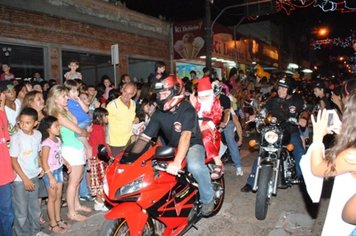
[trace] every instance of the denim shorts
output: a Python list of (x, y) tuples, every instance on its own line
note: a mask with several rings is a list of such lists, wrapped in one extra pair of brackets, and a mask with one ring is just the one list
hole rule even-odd
[[(57, 183), (63, 183), (63, 167), (61, 167), (57, 169), (53, 171), (52, 170), (52, 175), (53, 175)], [(43, 176), (43, 180), (47, 188), (51, 187), (50, 186), (50, 181), (48, 176), (47, 174)]]

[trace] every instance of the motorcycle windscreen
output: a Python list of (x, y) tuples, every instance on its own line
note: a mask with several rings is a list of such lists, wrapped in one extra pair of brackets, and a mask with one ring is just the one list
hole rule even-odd
[(152, 146), (152, 142), (143, 139), (139, 139), (133, 143), (129, 144), (125, 149), (121, 159), (120, 160), (120, 164), (129, 164), (134, 162), (144, 153)]

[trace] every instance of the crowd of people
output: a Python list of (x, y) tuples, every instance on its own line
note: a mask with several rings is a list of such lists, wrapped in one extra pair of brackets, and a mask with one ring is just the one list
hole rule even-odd
[[(94, 211), (107, 211), (103, 197), (103, 182), (107, 164), (98, 158), (97, 147), (105, 144), (111, 156), (115, 157), (129, 144), (140, 138), (147, 140), (156, 137), (159, 142), (178, 148), (176, 156), (168, 166), (167, 172), (176, 175), (182, 167), (182, 161), (187, 160), (187, 167), (199, 184), (203, 215), (209, 215), (213, 209), (214, 201), (211, 179), (220, 178), (224, 173), (224, 164), (221, 159), (221, 148), (226, 145), (238, 176), (244, 176), (239, 148), (242, 144), (244, 137), (248, 137), (254, 131), (250, 121), (264, 109), (276, 116), (282, 122), (295, 148), (293, 154), (297, 163), (296, 172), (302, 183), (303, 177), (299, 164), (308, 147), (312, 149), (312, 172), (318, 176), (337, 176), (336, 181), (346, 175), (352, 190), (340, 202), (336, 192), (332, 198), (338, 205), (338, 220), (349, 222), (348, 227), (356, 221), (354, 212), (356, 198), (355, 181), (352, 175), (355, 171), (355, 109), (356, 84), (354, 79), (343, 82), (319, 80), (313, 83), (306, 81), (299, 82), (285, 75), (278, 75), (269, 79), (248, 75), (244, 71), (231, 68), (228, 78), (222, 80), (204, 67), (204, 78), (196, 78), (196, 71), (191, 71), (191, 77), (180, 78), (167, 72), (163, 62), (157, 62), (154, 73), (148, 76), (148, 83), (134, 83), (128, 74), (122, 75), (118, 87), (114, 86), (110, 77), (104, 75), (98, 85), (83, 84), (78, 62), (74, 60), (68, 63), (69, 70), (64, 76), (65, 82), (61, 85), (54, 80), (46, 81), (37, 74), (32, 80), (16, 80), (7, 63), (2, 65), (3, 73), (0, 82), (0, 144), (2, 173), (0, 179), (0, 235), (12, 235), (13, 231), (18, 235), (44, 235), (40, 227), (44, 220), (41, 211), (41, 200), (47, 197), (48, 230), (54, 233), (65, 233), (71, 226), (66, 220), (77, 221), (87, 221), (85, 214)], [(341, 128), (328, 129), (325, 109), (335, 109), (342, 120)], [(246, 184), (240, 191), (251, 192), (256, 165), (254, 163)], [(94, 209), (84, 206), (80, 200), (94, 200)], [(61, 209), (64, 205), (68, 207), (67, 219), (61, 219)], [(322, 235), (331, 235), (327, 226), (328, 217)], [(205, 166), (206, 159), (213, 163), (211, 171)], [(327, 150), (324, 160), (323, 144)]]

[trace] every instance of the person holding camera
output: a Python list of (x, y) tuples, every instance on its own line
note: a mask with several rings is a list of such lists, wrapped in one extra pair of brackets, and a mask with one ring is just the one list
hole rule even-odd
[[(281, 126), (285, 131), (284, 136), (288, 142), (294, 145), (293, 155), (296, 163), (296, 172), (297, 176), (301, 181), (302, 175), (299, 165), (301, 158), (305, 151), (300, 135), (299, 126), (298, 120), (299, 116), (303, 109), (303, 101), (300, 96), (293, 93), (294, 89), (294, 79), (290, 77), (286, 77), (279, 80), (278, 85), (278, 91), (277, 89), (278, 96), (271, 99), (267, 102), (265, 108), (266, 114), (270, 114), (274, 117), (276, 117)], [(248, 178), (246, 185), (241, 188), (241, 192), (248, 192), (252, 191), (253, 184), (257, 166), (257, 160), (255, 160)], [(253, 116), (249, 119), (253, 120)]]

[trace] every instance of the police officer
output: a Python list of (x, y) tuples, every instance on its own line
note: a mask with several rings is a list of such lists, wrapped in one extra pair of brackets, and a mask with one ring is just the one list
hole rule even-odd
[[(296, 162), (296, 173), (298, 178), (302, 180), (302, 173), (299, 164), (301, 158), (305, 151), (303, 145), (299, 130), (298, 123), (298, 119), (300, 112), (302, 112), (304, 104), (302, 98), (297, 95), (293, 93), (294, 89), (294, 81), (292, 77), (287, 77), (279, 80), (278, 85), (277, 96), (269, 100), (266, 104), (265, 108), (266, 112), (276, 118), (280, 122), (281, 126), (285, 131), (284, 136), (288, 138), (290, 143), (294, 145), (293, 155)], [(252, 187), (254, 182), (254, 178), (256, 171), (257, 165), (257, 161), (255, 161), (252, 167), (252, 169), (247, 181), (246, 185), (241, 188), (241, 192), (248, 192), (252, 191)]]

